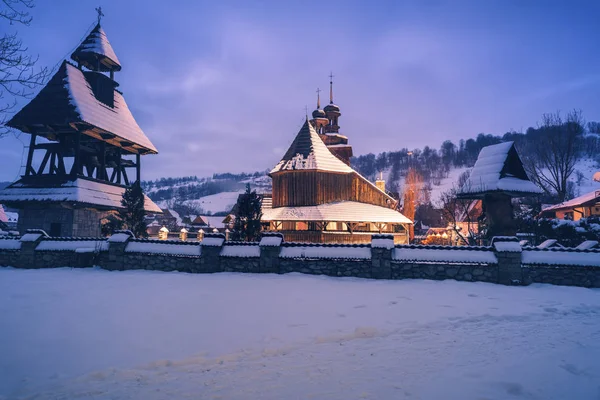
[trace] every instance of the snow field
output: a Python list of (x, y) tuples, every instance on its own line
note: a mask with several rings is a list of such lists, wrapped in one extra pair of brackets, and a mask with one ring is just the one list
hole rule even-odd
[(600, 391), (600, 290), (542, 285), (519, 287), (449, 281), (384, 281), (300, 275), (207, 274), (203, 275), (141, 271), (112, 272), (96, 269), (20, 270), (0, 267), (0, 355), (0, 398), (172, 399), (177, 398), (232, 399), (596, 399)]

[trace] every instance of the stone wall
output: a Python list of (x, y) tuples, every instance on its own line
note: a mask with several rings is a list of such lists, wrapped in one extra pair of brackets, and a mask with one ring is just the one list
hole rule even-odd
[[(266, 234), (259, 243), (226, 242), (222, 234), (206, 234), (203, 242), (136, 240), (125, 234), (115, 235), (107, 240), (72, 238), (50, 238), (43, 235), (28, 234), (19, 240), (0, 241), (0, 265), (21, 268), (85, 267), (95, 265), (111, 270), (128, 270), (139, 269), (196, 273), (233, 272), (258, 273), (285, 273), (296, 272), (308, 274), (379, 279), (419, 279), (476, 281), (514, 285), (541, 283), (590, 287), (600, 287), (600, 250), (575, 251), (527, 249), (523, 251), (515, 238), (495, 238), (491, 247), (458, 248), (438, 246), (395, 246), (392, 238), (385, 235), (373, 235), (372, 245), (327, 245), (284, 243), (282, 237), (275, 234)], [(551, 263), (558, 260), (564, 264)]]
[(71, 208), (59, 204), (55, 205), (30, 205), (23, 208), (19, 211), (18, 230), (22, 235), (29, 229), (42, 229), (48, 233), (51, 233), (51, 225), (54, 223), (60, 224), (61, 230), (60, 235), (67, 237), (97, 237), (101, 235), (101, 224), (100, 220), (110, 214), (115, 213), (115, 211), (103, 211), (93, 208)]

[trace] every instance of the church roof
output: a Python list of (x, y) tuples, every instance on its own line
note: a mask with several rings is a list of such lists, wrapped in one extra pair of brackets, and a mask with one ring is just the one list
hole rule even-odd
[[(113, 185), (81, 178), (58, 184), (54, 187), (35, 187), (19, 182), (17, 182), (4, 189), (0, 190), (0, 203), (6, 204), (28, 202), (72, 202), (95, 206), (122, 209), (121, 201), (125, 188), (120, 186)], [(161, 213), (161, 210), (149, 197), (145, 196), (145, 207), (146, 211), (151, 212)]]
[(112, 144), (119, 145), (120, 140), (132, 143), (137, 146), (130, 148), (133, 152), (150, 153), (157, 153), (157, 150), (138, 125), (120, 92), (114, 89), (114, 103), (112, 107), (99, 100), (92, 89), (89, 79), (94, 72), (84, 72), (65, 60), (55, 74), (41, 91), (6, 124), (9, 126), (27, 132), (37, 131), (37, 126), (55, 125), (59, 126), (75, 123), (87, 123), (100, 132), (84, 131), (87, 135), (100, 137), (100, 133), (107, 133), (117, 136), (113, 139), (102, 139)]
[(91, 70), (104, 72), (113, 71), (120, 71), (121, 67), (120, 63), (102, 27), (99, 22), (86, 38), (80, 45), (71, 55), (71, 59), (82, 64), (82, 65)]
[(351, 201), (339, 201), (341, 202), (328, 203), (312, 206), (282, 207), (263, 209), (262, 221), (320, 221), (353, 222), (392, 223), (412, 224), (412, 221), (398, 211), (385, 207), (370, 204)]
[(315, 170), (331, 172), (348, 173), (356, 172), (352, 168), (333, 155), (308, 120), (306, 120), (296, 137), (281, 160), (270, 172), (271, 174), (282, 171), (301, 170)]
[(479, 197), (485, 193), (494, 192), (501, 192), (515, 196), (519, 196), (542, 193), (542, 190), (530, 181), (514, 146), (514, 142), (510, 141), (485, 147), (481, 150), (468, 179), (459, 191), (459, 196), (465, 198)]

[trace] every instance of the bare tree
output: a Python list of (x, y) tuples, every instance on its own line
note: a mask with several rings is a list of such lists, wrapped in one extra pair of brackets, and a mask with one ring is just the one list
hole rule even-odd
[[(405, 184), (403, 188), (403, 195), (402, 193), (403, 203), (402, 214), (403, 214), (412, 221), (414, 221), (416, 210), (419, 205), (424, 203), (424, 198), (425, 194), (423, 188), (423, 178), (415, 168), (409, 167), (405, 180)], [(414, 237), (414, 225), (410, 225), (409, 234), (411, 241)]]
[[(33, 94), (34, 89), (45, 82), (49, 74), (48, 67), (36, 68), (37, 57), (31, 56), (16, 31), (9, 33), (4, 33), (0, 39), (0, 138), (8, 133), (8, 129), (5, 125), (17, 103), (18, 98), (30, 98)], [(0, 0), (0, 23), (11, 26), (16, 25), (29, 26), (32, 20), (29, 10), (34, 7), (34, 0)], [(7, 27), (2, 27), (3, 32), (8, 32)]]
[(521, 152), (526, 170), (531, 180), (540, 186), (550, 195), (556, 193), (560, 202), (564, 201), (568, 191), (568, 180), (573, 173), (575, 165), (581, 156), (581, 149), (579, 145), (579, 140), (584, 131), (584, 122), (580, 111), (571, 111), (564, 120), (559, 113), (543, 115), (542, 122), (538, 129), (532, 131), (532, 134), (537, 136), (536, 140), (529, 145)]
[[(457, 198), (458, 189), (453, 188), (440, 194), (439, 204), (443, 215), (449, 226), (454, 232), (459, 241), (466, 245), (474, 245), (476, 237), (478, 233), (473, 230), (474, 224), (472, 212), (478, 201), (476, 200)], [(467, 230), (463, 231), (462, 227), (460, 226), (462, 222), (466, 223)]]

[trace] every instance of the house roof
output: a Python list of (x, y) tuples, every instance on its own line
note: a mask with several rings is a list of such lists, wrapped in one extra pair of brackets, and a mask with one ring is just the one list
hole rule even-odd
[[(92, 180), (81, 178), (58, 184), (54, 187), (36, 187), (19, 182), (17, 182), (4, 189), (0, 190), (0, 203), (4, 203), (9, 204), (13, 203), (40, 202), (72, 202), (118, 209), (122, 208), (121, 201), (125, 188)], [(149, 212), (156, 212), (161, 213), (161, 210), (152, 200), (145, 196), (145, 210)]]
[(514, 142), (511, 141), (485, 147), (481, 150), (468, 179), (458, 192), (459, 196), (464, 198), (477, 197), (490, 192), (501, 192), (515, 196), (542, 193), (542, 190), (530, 181), (514, 146)]
[(209, 226), (207, 227), (222, 229), (226, 227), (225, 222), (225, 216), (199, 216), (194, 219), (193, 224), (201, 226)]
[[(36, 131), (37, 126), (56, 125), (61, 126), (74, 123), (85, 123), (102, 131), (114, 135), (115, 139), (105, 139), (109, 143), (118, 145), (118, 139), (137, 145), (128, 149), (134, 152), (149, 153), (157, 153), (157, 150), (139, 126), (131, 113), (122, 95), (118, 90), (114, 89), (114, 106), (112, 107), (102, 102), (96, 97), (88, 80), (93, 72), (85, 73), (65, 60), (43, 89), (6, 124), (26, 132)], [(87, 129), (83, 133), (100, 138), (98, 135), (94, 135)]]
[(80, 63), (90, 70), (97, 70), (105, 72), (110, 71), (117, 71), (121, 70), (121, 65), (102, 27), (99, 22), (95, 27), (79, 46), (71, 55), (71, 59)]
[(402, 223), (413, 224), (410, 220), (398, 211), (388, 208), (375, 205), (351, 201), (340, 201), (342, 202), (327, 203), (315, 206), (281, 207), (263, 209), (262, 221), (326, 221), (349, 222), (361, 222)]
[(566, 209), (587, 205), (588, 202), (592, 205), (600, 201), (600, 190), (596, 190), (564, 202), (542, 209), (542, 212), (555, 210)]
[(306, 120), (287, 151), (281, 160), (270, 172), (270, 174), (283, 171), (296, 170), (316, 170), (343, 173), (350, 173), (355, 172), (352, 168), (333, 155), (308, 120)]

